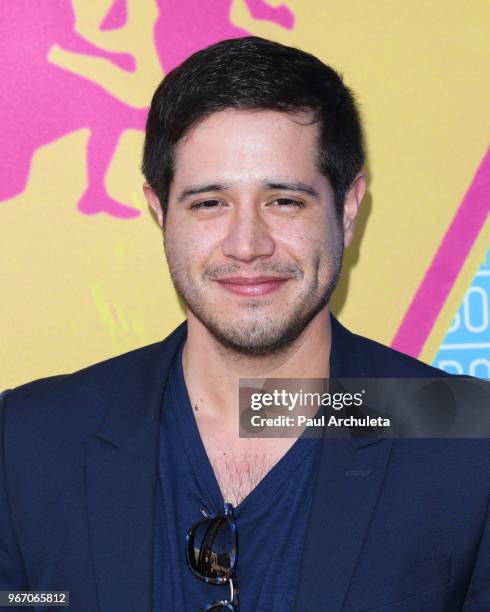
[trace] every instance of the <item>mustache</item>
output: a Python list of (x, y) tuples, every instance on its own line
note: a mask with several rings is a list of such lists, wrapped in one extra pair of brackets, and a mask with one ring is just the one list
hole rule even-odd
[(262, 262), (257, 264), (252, 268), (245, 269), (237, 264), (232, 264), (216, 266), (206, 266), (203, 270), (202, 275), (203, 279), (214, 280), (234, 274), (246, 273), (247, 277), (252, 272), (258, 275), (265, 275), (271, 273), (278, 275), (289, 276), (295, 278), (304, 278), (304, 270), (297, 265), (292, 263), (266, 262)]

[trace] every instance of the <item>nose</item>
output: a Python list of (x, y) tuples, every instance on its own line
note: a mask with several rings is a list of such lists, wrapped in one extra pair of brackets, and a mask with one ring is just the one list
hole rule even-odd
[(257, 258), (271, 256), (274, 252), (275, 244), (269, 228), (259, 212), (255, 206), (243, 206), (236, 209), (230, 220), (230, 224), (228, 228), (227, 234), (222, 244), (222, 250), (224, 255), (241, 261), (251, 261)]

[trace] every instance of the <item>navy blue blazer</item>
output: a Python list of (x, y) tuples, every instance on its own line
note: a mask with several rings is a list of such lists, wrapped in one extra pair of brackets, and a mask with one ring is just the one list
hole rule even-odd
[[(1, 395), (0, 544), (0, 590), (70, 590), (72, 612), (143, 612), (151, 610), (153, 558), (152, 554), (154, 497), (157, 474), (158, 422), (164, 384), (173, 357), (186, 332), (185, 322), (163, 341), (95, 365), (73, 374), (40, 380)], [(296, 563), (301, 576), (299, 592), (290, 609), (299, 612), (457, 612), (490, 612), (490, 448), (488, 440), (406, 440), (350, 438), (324, 441), (303, 556)], [(370, 340), (352, 334), (332, 318), (333, 334), (332, 359), (339, 377), (438, 377), (443, 373)]]

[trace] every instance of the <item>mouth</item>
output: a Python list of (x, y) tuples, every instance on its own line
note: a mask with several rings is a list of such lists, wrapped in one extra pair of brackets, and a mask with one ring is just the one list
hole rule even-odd
[(239, 276), (220, 279), (216, 281), (223, 289), (237, 295), (252, 297), (257, 297), (268, 294), (278, 290), (292, 278), (286, 277), (271, 277), (267, 276), (247, 277), (237, 277)]

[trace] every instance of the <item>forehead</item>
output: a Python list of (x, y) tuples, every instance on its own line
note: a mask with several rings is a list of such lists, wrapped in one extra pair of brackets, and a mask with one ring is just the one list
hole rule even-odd
[(257, 111), (228, 109), (214, 113), (201, 121), (184, 136), (175, 148), (175, 181), (199, 178), (227, 178), (237, 180), (254, 177), (260, 179), (271, 175), (293, 177), (304, 180), (318, 173), (316, 158), (318, 147), (318, 123), (313, 121), (312, 113), (306, 112), (287, 113), (267, 110)]

